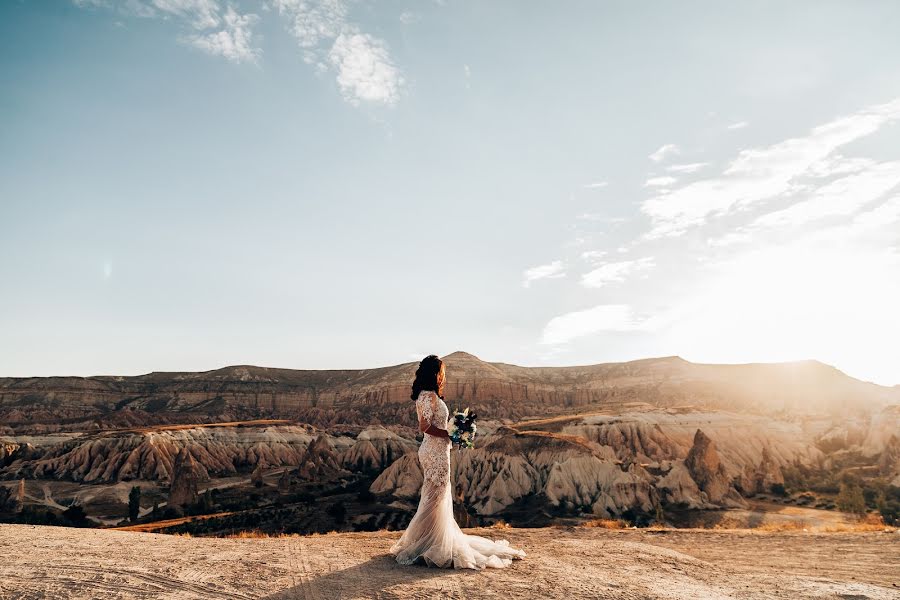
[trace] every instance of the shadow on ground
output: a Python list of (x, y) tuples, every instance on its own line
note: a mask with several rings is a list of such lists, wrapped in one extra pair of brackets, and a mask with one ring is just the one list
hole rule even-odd
[[(266, 596), (261, 600), (334, 599), (354, 597), (378, 598), (382, 600), (389, 600), (402, 597), (392, 592), (389, 588), (397, 585), (410, 584), (438, 578), (448, 578), (452, 575), (460, 575), (462, 571), (451, 569), (441, 569), (419, 565), (407, 566), (399, 565), (391, 554), (384, 554), (372, 558), (367, 561), (346, 568), (312, 576), (306, 581), (287, 589)], [(458, 584), (448, 579), (446, 591), (451, 591)], [(474, 575), (478, 571), (465, 571)], [(404, 597), (409, 598), (408, 591)], [(437, 591), (431, 588), (431, 592)]]

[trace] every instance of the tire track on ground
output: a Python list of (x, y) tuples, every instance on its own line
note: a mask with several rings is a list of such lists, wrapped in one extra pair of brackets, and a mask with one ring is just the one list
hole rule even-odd
[(325, 600), (317, 587), (314, 583), (314, 575), (311, 570), (302, 537), (291, 539), (291, 547), (288, 553), (293, 587), (292, 588), (296, 597), (305, 600)]
[[(71, 577), (70, 573), (90, 573), (100, 577), (100, 581), (94, 580), (94, 584), (101, 587), (107, 584), (114, 589), (126, 589), (130, 591), (151, 593), (182, 592), (196, 596), (208, 597), (217, 599), (224, 598), (232, 600), (253, 600), (254, 597), (230, 591), (217, 585), (205, 585), (192, 583), (184, 580), (151, 573), (105, 567), (93, 567), (88, 565), (58, 564), (45, 565), (43, 574), (32, 576), (34, 580), (44, 579), (52, 581), (83, 581)], [(136, 587), (129, 579), (143, 583), (145, 587)], [(117, 578), (113, 581), (105, 581), (107, 577)], [(54, 571), (59, 571), (59, 574), (49, 575)]]

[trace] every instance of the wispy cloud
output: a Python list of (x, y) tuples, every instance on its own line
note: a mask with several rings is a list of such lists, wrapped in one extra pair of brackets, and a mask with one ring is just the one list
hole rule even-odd
[(223, 9), (223, 4), (217, 0), (128, 0), (123, 2), (108, 0), (73, 0), (74, 4), (81, 8), (101, 8), (115, 11), (122, 16), (144, 18), (157, 18), (171, 20), (189, 29), (191, 33), (180, 37), (182, 42), (199, 49), (211, 55), (221, 56), (235, 63), (252, 62), (261, 54), (261, 50), (253, 45), (253, 34), (252, 29), (260, 18), (254, 13), (241, 14), (230, 4)]
[(258, 16), (254, 14), (240, 15), (230, 6), (223, 16), (224, 27), (218, 31), (190, 36), (188, 41), (196, 47), (212, 55), (219, 55), (235, 63), (246, 62), (255, 62), (261, 53), (260, 49), (253, 46), (253, 38), (252, 27), (258, 20)]
[(547, 264), (534, 267), (528, 269), (524, 272), (522, 286), (528, 288), (535, 281), (543, 279), (547, 279), (560, 278), (565, 276), (565, 268), (562, 261), (557, 260)]
[(580, 256), (583, 260), (592, 261), (597, 261), (601, 259), (606, 256), (609, 252), (598, 250), (583, 251)]
[(728, 130), (737, 130), (745, 128), (749, 125), (749, 123), (745, 121), (739, 121), (741, 122), (736, 122), (729, 125), (727, 127)]
[(697, 162), (699, 163), (677, 164), (671, 165), (667, 167), (668, 171), (676, 173), (683, 173), (688, 174), (696, 172), (707, 166), (710, 163), (704, 162)]
[(593, 270), (583, 275), (581, 281), (582, 285), (589, 288), (599, 288), (615, 282), (623, 282), (630, 276), (638, 272), (647, 270), (655, 266), (655, 261), (653, 257), (646, 257), (640, 259), (625, 261), (605, 263)]
[[(364, 31), (350, 20), (350, 0), (272, 0), (260, 3), (263, 9), (278, 14), (301, 48), (303, 61), (321, 73), (332, 72), (343, 99), (354, 105), (368, 104), (390, 106), (395, 105), (401, 95), (405, 81), (384, 40)], [(189, 28), (190, 33), (180, 36), (182, 41), (211, 55), (220, 56), (235, 63), (257, 62), (263, 51), (254, 44), (255, 38), (253, 31), (259, 20), (258, 14), (238, 12), (234, 5), (216, 0), (129, 0), (122, 2), (107, 0), (71, 0), (80, 8), (104, 8), (135, 17), (172, 19)], [(404, 12), (400, 18), (405, 25), (414, 22), (414, 13)]]
[(894, 161), (877, 164), (859, 173), (840, 178), (818, 189), (806, 200), (794, 204), (784, 209), (765, 214), (754, 221), (753, 226), (760, 227), (770, 227), (786, 225), (799, 225), (833, 216), (844, 216), (853, 214), (869, 203), (881, 197), (900, 183), (900, 162)]
[(582, 187), (586, 189), (597, 189), (604, 188), (608, 186), (608, 182), (604, 181), (591, 182), (593, 183), (584, 184)]
[(742, 150), (719, 177), (697, 181), (645, 200), (641, 210), (652, 219), (654, 227), (647, 237), (655, 238), (682, 234), (690, 228), (704, 223), (712, 216), (719, 215), (791, 192), (797, 178), (806, 174), (838, 148), (874, 132), (887, 123), (900, 119), (900, 98), (890, 103), (874, 106), (816, 127), (805, 137), (788, 139), (768, 147)]
[(671, 156), (679, 154), (680, 152), (679, 148), (674, 144), (665, 144), (658, 149), (648, 157), (655, 162), (660, 162)]
[(669, 176), (660, 176), (658, 177), (653, 177), (646, 180), (644, 187), (664, 187), (669, 186), (677, 182), (676, 178)]
[(576, 338), (603, 332), (620, 332), (641, 330), (647, 327), (647, 322), (637, 318), (628, 304), (604, 304), (585, 310), (567, 313), (553, 318), (544, 327), (541, 339), (541, 344), (565, 344)]
[(354, 105), (365, 103), (392, 106), (399, 100), (404, 83), (402, 73), (393, 60), (385, 41), (363, 31), (349, 20), (349, 2), (341, 0), (273, 0), (277, 10), (289, 23), (288, 29), (293, 34), (303, 51), (305, 62), (315, 65), (319, 71), (333, 70), (338, 85), (345, 100)]

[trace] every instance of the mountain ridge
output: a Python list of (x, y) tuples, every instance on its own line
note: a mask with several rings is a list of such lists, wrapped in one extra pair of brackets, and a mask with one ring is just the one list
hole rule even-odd
[[(316, 425), (340, 423), (360, 424), (387, 423), (411, 425), (408, 407), (411, 383), (418, 363), (412, 362), (367, 369), (304, 370), (237, 365), (201, 372), (155, 372), (133, 376), (0, 378), (0, 421), (15, 429), (18, 425), (93, 422), (88, 428), (109, 428), (111, 419), (126, 424), (154, 424), (289, 417)], [(696, 363), (674, 356), (576, 366), (529, 367), (482, 360), (472, 354), (458, 350), (444, 357), (448, 371), (445, 399), (466, 404), (492, 418), (509, 419), (565, 413), (588, 408), (601, 409), (637, 402), (660, 408), (688, 405), (758, 414), (811, 413), (846, 414), (868, 413), (890, 404), (900, 404), (900, 390), (854, 379), (833, 367), (817, 361), (723, 365)]]

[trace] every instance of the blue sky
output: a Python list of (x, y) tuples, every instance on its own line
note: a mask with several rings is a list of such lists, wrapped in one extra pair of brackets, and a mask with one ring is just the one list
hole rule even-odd
[(488, 360), (534, 365), (584, 364), (675, 354), (703, 363), (820, 359), (863, 379), (900, 385), (900, 40), (895, 31), (900, 5), (894, 2), (439, 2), (144, 0), (21, 1), (0, 5), (0, 375), (133, 374), (159, 370), (206, 370), (234, 363), (296, 368), (357, 368), (387, 365), (462, 349)]

